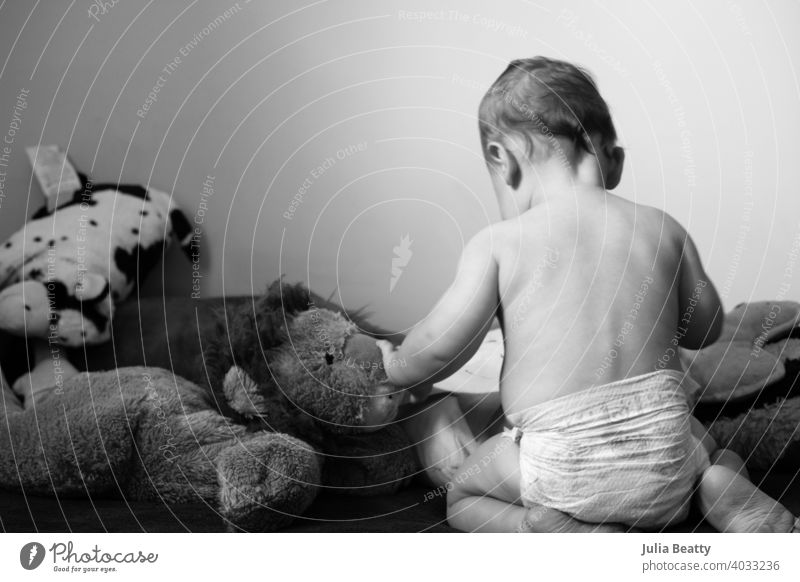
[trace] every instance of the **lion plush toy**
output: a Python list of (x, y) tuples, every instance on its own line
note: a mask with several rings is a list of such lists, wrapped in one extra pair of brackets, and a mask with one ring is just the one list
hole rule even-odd
[(220, 313), (217, 335), (194, 365), (206, 383), (194, 383), (159, 368), (132, 367), (103, 372), (83, 372), (48, 390), (35, 392), (33, 406), (22, 409), (8, 390), (0, 401), (0, 417), (5, 425), (0, 434), (0, 487), (47, 495), (114, 495), (134, 500), (149, 499), (173, 503), (202, 500), (216, 504), (229, 529), (259, 531), (281, 529), (306, 510), (321, 489), (365, 495), (397, 491), (415, 471), (415, 461), (405, 434), (393, 421), (401, 398), (387, 384), (376, 343), (340, 314), (308, 304), (308, 292), (300, 286), (274, 284), (264, 297)]

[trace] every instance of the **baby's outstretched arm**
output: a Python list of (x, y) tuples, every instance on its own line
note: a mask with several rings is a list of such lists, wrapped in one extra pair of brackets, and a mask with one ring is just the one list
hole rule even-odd
[(486, 229), (477, 234), (466, 246), (462, 255), (455, 280), (436, 305), (428, 317), (416, 326), (396, 350), (386, 341), (379, 341), (389, 381), (398, 386), (413, 386), (423, 382), (432, 383), (447, 377), (464, 365), (475, 353), (490, 327), (499, 305), (497, 266), (493, 250), (492, 230)]

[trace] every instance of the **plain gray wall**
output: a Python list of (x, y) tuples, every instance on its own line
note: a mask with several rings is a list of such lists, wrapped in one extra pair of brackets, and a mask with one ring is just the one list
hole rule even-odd
[[(512, 58), (542, 54), (573, 60), (592, 70), (613, 111), (628, 158), (620, 195), (669, 210), (691, 231), (728, 307), (748, 299), (800, 296), (794, 273), (800, 239), (800, 111), (798, 79), (800, 5), (795, 2), (621, 2), (595, 3), (551, 1), (349, 2), (153, 2), (122, 0), (103, 9), (89, 0), (27, 2), (8, 0), (0, 10), (0, 134), (11, 124), (17, 94), (29, 89), (20, 129), (14, 137), (0, 213), (0, 238), (9, 235), (42, 200), (23, 148), (40, 142), (64, 146), (75, 164), (98, 179), (146, 183), (171, 192), (190, 217), (199, 216), (206, 176), (214, 176), (214, 190), (203, 218), (202, 295), (256, 293), (281, 273), (351, 307), (368, 306), (376, 323), (400, 329), (422, 318), (451, 280), (463, 242), (498, 215), (478, 143), (475, 115), (483, 91)], [(188, 261), (174, 251), (161, 273), (150, 278), (148, 292), (159, 292), (162, 274), (167, 292), (189, 294), (193, 276)], [(408, 264), (390, 292), (393, 251), (405, 234), (412, 240)], [(164, 78), (158, 97), (143, 117), (136, 115), (161, 74)], [(289, 219), (284, 216), (303, 183), (308, 188)], [(422, 5), (434, 12), (421, 19), (411, 13)], [(182, 60), (166, 75), (163, 71), (178, 55)]]

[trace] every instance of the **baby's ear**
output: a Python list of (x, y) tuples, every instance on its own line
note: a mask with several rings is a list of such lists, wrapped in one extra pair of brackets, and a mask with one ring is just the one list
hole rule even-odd
[(607, 150), (607, 154), (608, 162), (606, 174), (604, 177), (605, 183), (605, 189), (612, 190), (617, 187), (621, 180), (625, 157), (625, 153), (623, 148), (619, 146), (613, 146)]
[(506, 147), (506, 145), (498, 141), (492, 141), (487, 144), (486, 150), (487, 157), (493, 170), (498, 173), (506, 184), (515, 189), (518, 187), (521, 175), (518, 161), (516, 155)]

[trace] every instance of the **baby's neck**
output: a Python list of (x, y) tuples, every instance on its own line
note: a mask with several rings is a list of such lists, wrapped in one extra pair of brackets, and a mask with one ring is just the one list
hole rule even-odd
[(533, 175), (527, 176), (531, 182), (533, 204), (549, 200), (555, 197), (574, 196), (577, 191), (598, 190), (604, 190), (603, 176), (596, 157), (588, 154), (575, 157), (571, 162), (562, 156), (553, 156), (546, 160), (537, 164), (533, 169)]
[(588, 193), (596, 194), (604, 191), (603, 184), (598, 180), (588, 179), (581, 179), (581, 176), (573, 173), (562, 172), (561, 174), (551, 174), (541, 177), (540, 181), (532, 185), (531, 207), (563, 201), (574, 200), (578, 197)]
[(571, 200), (586, 194), (598, 194), (604, 192), (603, 179), (595, 160), (591, 159), (591, 164), (586, 162), (586, 156), (575, 166), (566, 165), (563, 160), (553, 159), (523, 169), (521, 182), (516, 189), (506, 188), (498, 191), (502, 219), (509, 220), (518, 217), (535, 207)]

